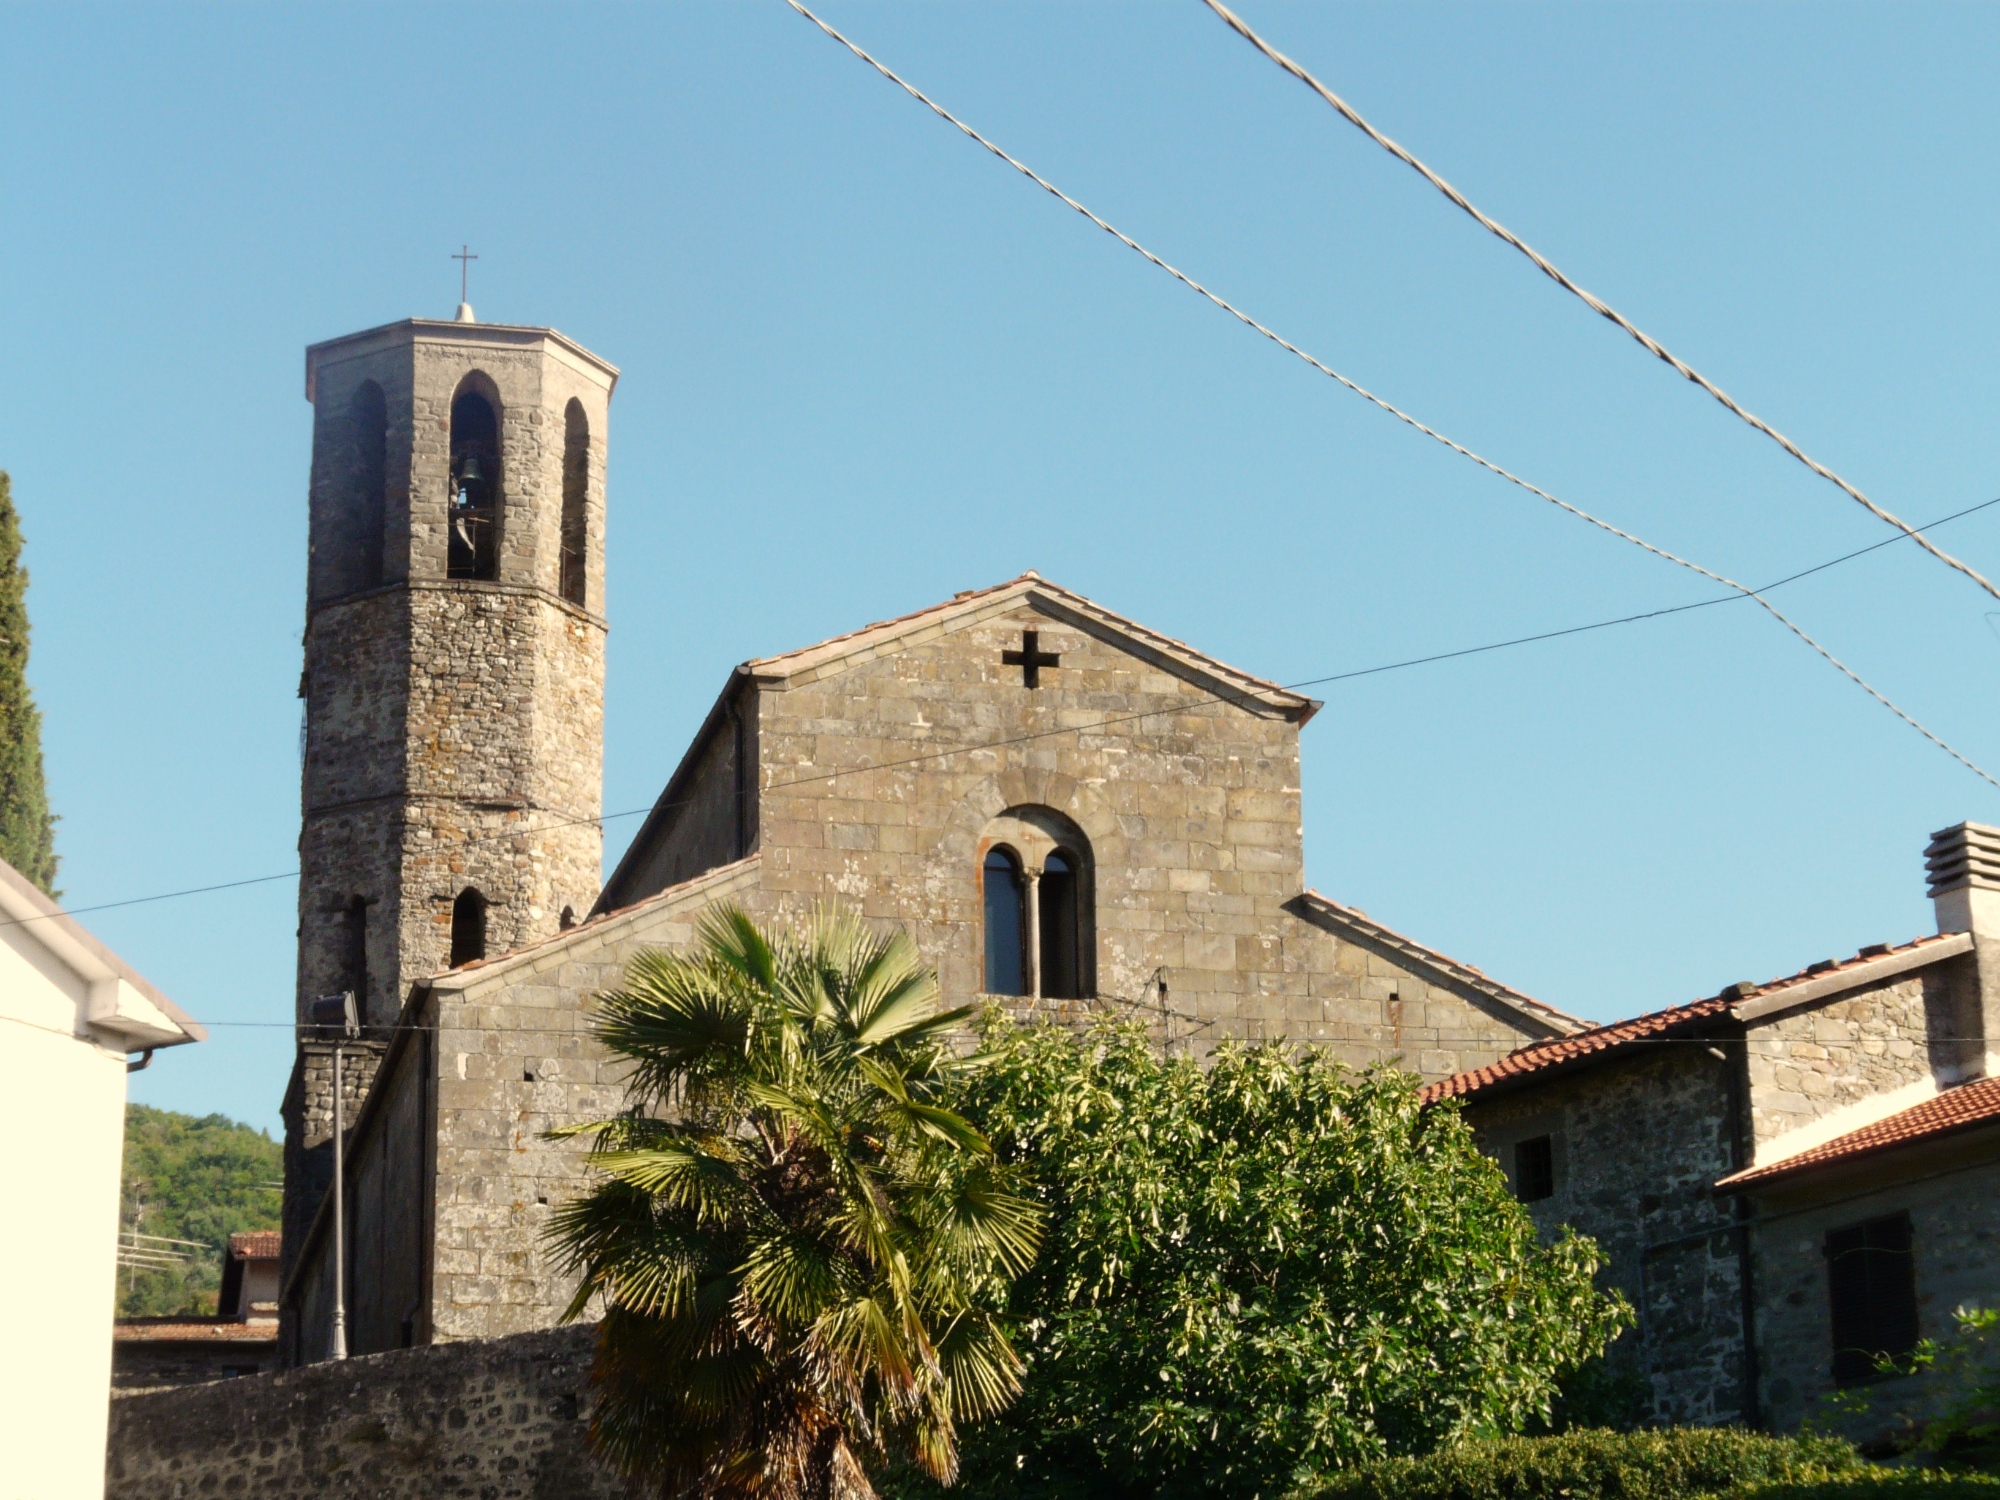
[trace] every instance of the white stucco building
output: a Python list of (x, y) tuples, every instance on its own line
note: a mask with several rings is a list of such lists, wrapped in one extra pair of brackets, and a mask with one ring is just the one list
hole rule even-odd
[(0, 861), (0, 1187), (0, 1382), (0, 1500), (97, 1500), (103, 1493), (112, 1343), (126, 1074), (160, 1048), (204, 1039), (204, 1031), (13, 868)]

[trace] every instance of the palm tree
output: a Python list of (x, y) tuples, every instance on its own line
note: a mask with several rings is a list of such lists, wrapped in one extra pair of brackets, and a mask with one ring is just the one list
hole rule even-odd
[(956, 1423), (1000, 1411), (1019, 1389), (1021, 1367), (997, 1316), (1010, 1280), (1034, 1259), (1041, 1217), (969, 1122), (937, 1102), (950, 1074), (970, 1066), (947, 1043), (969, 1012), (938, 1010), (936, 981), (904, 934), (883, 938), (853, 916), (817, 909), (800, 936), (767, 936), (738, 908), (709, 912), (688, 955), (647, 950), (631, 960), (623, 988), (602, 997), (596, 1035), (631, 1066), (625, 1114), (558, 1133), (595, 1135), (590, 1159), (604, 1180), (555, 1214), (548, 1235), (565, 1270), (582, 1276), (567, 1319), (602, 1305), (592, 1436), (603, 1454), (665, 1495), (833, 1500), (874, 1496), (865, 1466), (905, 1457), (944, 1483), (957, 1475)]

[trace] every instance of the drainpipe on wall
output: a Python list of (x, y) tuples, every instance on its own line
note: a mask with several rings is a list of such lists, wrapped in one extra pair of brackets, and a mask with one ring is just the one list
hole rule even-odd
[[(1757, 1336), (1752, 1231), (1749, 1221), (1753, 1209), (1747, 1196), (1739, 1193), (1732, 1196), (1734, 1224), (1732, 1231), (1738, 1257), (1741, 1332), (1744, 1366), (1741, 1408), (1744, 1426), (1754, 1430), (1761, 1426), (1760, 1377)], [(1731, 1174), (1750, 1165), (1754, 1148), (1747, 1073), (1748, 1049), (1744, 1038), (1738, 1038), (1733, 1060), (1722, 1046), (1709, 1049), (1723, 1064), (1728, 1080)]]

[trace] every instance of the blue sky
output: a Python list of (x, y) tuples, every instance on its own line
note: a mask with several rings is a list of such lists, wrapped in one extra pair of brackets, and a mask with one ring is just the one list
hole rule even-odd
[[(67, 900), (80, 907), (294, 867), (306, 474), (305, 344), (412, 314), (449, 316), (465, 241), (482, 319), (555, 325), (624, 368), (610, 426), (607, 810), (649, 803), (730, 667), (1032, 568), (1227, 660), (1287, 683), (1699, 598), (1707, 586), (1562, 516), (1394, 423), (1208, 307), (954, 133), (776, 2), (727, 6), (12, 6), (0, 13), (0, 446), (29, 538), (34, 661)], [(1895, 511), (1922, 522), (2000, 495), (1994, 208), (2000, 9), (1909, 5), (1286, 5), (1246, 0), (1246, 16), (1497, 216)], [(1304, 740), (1308, 876), (1318, 888), (1557, 1005), (1609, 1019), (1930, 929), (1919, 855), (1931, 829), (2000, 816), (2000, 799), (1746, 604), (1332, 685)], [(873, 6), (826, 0), (828, 18), (1097, 211), (1338, 368), (1560, 495), (1734, 576), (1761, 583), (1888, 533), (1555, 288), (1241, 43), (1198, 4)], [(91, 915), (91, 925), (192, 1013), (227, 1026), (133, 1079), (136, 1100), (274, 1125), (288, 1066), (295, 889), (282, 882)], [(2000, 765), (2000, 605), (1903, 543), (1783, 590), (1778, 600), (1854, 666), (1975, 759)], [(2000, 506), (1938, 534), (1985, 572), (2000, 571)], [(638, 820), (609, 825), (614, 859)]]

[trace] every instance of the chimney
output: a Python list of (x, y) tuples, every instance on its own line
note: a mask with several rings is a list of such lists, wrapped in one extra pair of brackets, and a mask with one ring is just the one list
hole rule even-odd
[(1933, 834), (1925, 855), (1929, 894), (1933, 901), (1939, 933), (1970, 932), (1981, 937), (2000, 938), (2000, 829), (1966, 822)]

